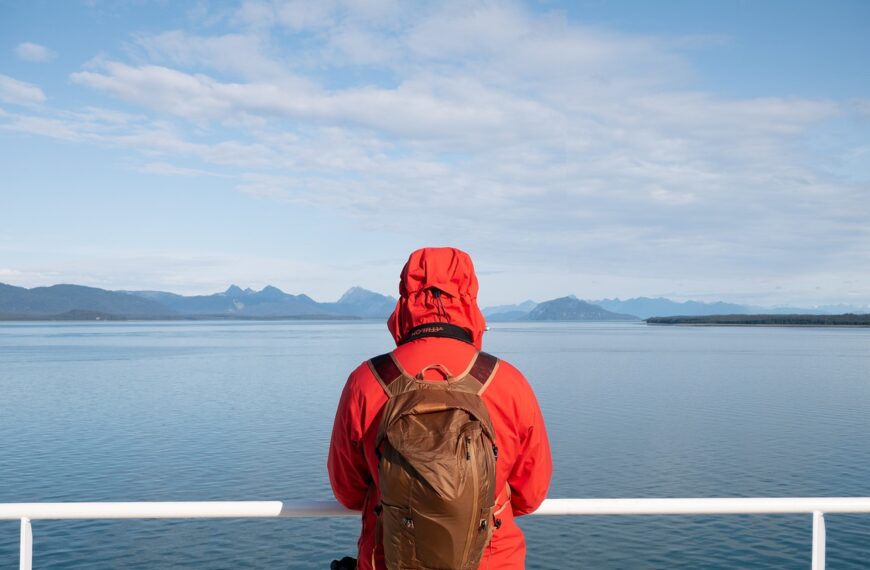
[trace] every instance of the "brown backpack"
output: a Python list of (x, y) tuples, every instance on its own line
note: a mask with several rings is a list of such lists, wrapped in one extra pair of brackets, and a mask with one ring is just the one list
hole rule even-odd
[[(388, 395), (376, 441), (379, 460), (380, 502), (379, 525), (386, 564), (388, 570), (476, 570), (491, 538), (495, 497), (497, 448), (494, 429), (481, 395), (497, 371), (498, 358), (479, 351), (465, 372), (454, 378), (441, 364), (427, 366), (414, 378), (404, 371), (390, 353), (372, 359), (368, 364)], [(445, 382), (423, 380), (424, 372), (431, 368), (440, 369), (446, 378)]]

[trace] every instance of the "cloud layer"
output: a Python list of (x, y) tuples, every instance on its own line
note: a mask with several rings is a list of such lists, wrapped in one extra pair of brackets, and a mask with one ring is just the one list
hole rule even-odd
[[(867, 156), (867, 140), (820, 149), (816, 142), (831, 124), (842, 120), (867, 135), (867, 102), (787, 96), (730, 98), (697, 88), (691, 50), (718, 44), (722, 38), (645, 36), (585, 26), (557, 12), (536, 12), (518, 3), (412, 5), (385, 0), (361, 3), (249, 1), (213, 16), (216, 23), (209, 34), (177, 30), (133, 35), (121, 53), (103, 55), (69, 75), (76, 86), (117, 100), (118, 110), (45, 108), (0, 115), (0, 127), (64, 140), (120, 147), (143, 159), (140, 171), (181, 176), (219, 175), (233, 179), (239, 191), (254, 198), (331, 210), (369, 231), (376, 211), (378, 229), (401, 234), (412, 219), (423, 236), (439, 238), (444, 220), (470, 246), (509, 273), (537, 271), (581, 285), (593, 274), (620, 291), (646, 279), (662, 292), (669, 280), (683, 283), (684, 291), (724, 293), (723, 280), (743, 283), (731, 297), (755, 295), (785, 274), (801, 285), (791, 294), (809, 299), (820, 282), (841, 297), (870, 296), (870, 285), (838, 286), (824, 278), (846, 267), (870, 284), (870, 260), (870, 202), (866, 169), (843, 165), (844, 156)], [(0, 98), (11, 103), (43, 103), (46, 95), (36, 86), (0, 75)]]

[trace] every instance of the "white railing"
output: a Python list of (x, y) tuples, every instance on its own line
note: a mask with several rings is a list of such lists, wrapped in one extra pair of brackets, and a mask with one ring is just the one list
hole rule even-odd
[[(348, 510), (333, 502), (303, 501), (284, 502), (278, 501), (214, 501), (210, 502), (109, 502), (87, 503), (14, 503), (0, 504), (0, 520), (21, 520), (20, 570), (31, 570), (33, 542), (31, 521), (47, 519), (93, 519), (236, 518), (359, 516), (358, 512)], [(870, 497), (820, 497), (816, 498), (697, 498), (549, 499), (545, 501), (533, 515), (697, 515), (805, 513), (813, 515), (812, 536), (812, 570), (823, 570), (825, 566), (825, 513), (870, 513)]]

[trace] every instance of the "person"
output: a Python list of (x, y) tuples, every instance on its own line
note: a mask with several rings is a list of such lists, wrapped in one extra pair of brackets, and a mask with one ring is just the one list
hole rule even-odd
[[(399, 298), (394, 311), (388, 320), (388, 328), (397, 345), (392, 354), (400, 367), (413, 376), (433, 364), (439, 364), (451, 371), (466, 370), (481, 349), (486, 323), (477, 303), (478, 283), (470, 255), (456, 248), (423, 248), (412, 253), (401, 273)], [(495, 511), (498, 517), (489, 545), (485, 549), (480, 567), (496, 570), (522, 570), (525, 566), (525, 539), (514, 518), (535, 511), (546, 496), (552, 472), (550, 449), (542, 414), (529, 382), (515, 367), (500, 359), (482, 397), (491, 418), (497, 446)], [(363, 570), (381, 570), (385, 568), (383, 550), (376, 533), (379, 500), (377, 434), (387, 396), (368, 363), (363, 361), (350, 375), (343, 390), (336, 413), (328, 458), (328, 472), (335, 498), (347, 508), (362, 511), (362, 528), (358, 543), (358, 569)], [(424, 380), (443, 381), (444, 377), (435, 370), (424, 371)], [(431, 336), (444, 329), (459, 331), (459, 335)]]

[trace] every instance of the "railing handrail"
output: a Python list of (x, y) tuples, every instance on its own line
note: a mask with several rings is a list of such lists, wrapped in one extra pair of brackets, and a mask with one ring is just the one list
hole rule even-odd
[[(0, 503), (0, 520), (21, 519), (19, 570), (32, 570), (33, 535), (31, 521), (51, 519), (108, 519), (227, 518), (359, 516), (359, 512), (347, 509), (332, 501), (211, 501), (145, 502), (20, 503)], [(825, 513), (870, 513), (870, 497), (734, 497), (730, 498), (688, 498), (546, 499), (533, 515), (696, 515), (813, 513), (811, 566), (813, 570), (825, 570)]]
[[(143, 501), (135, 502), (0, 503), (0, 520), (28, 519), (35, 520), (58, 519), (216, 518), (308, 517), (359, 516), (359, 512), (346, 509), (334, 501), (191, 501), (169, 502)], [(870, 497), (730, 497), (726, 498), (555, 498), (546, 500), (532, 515), (692, 515), (812, 513), (818, 511), (829, 513), (870, 513)]]

